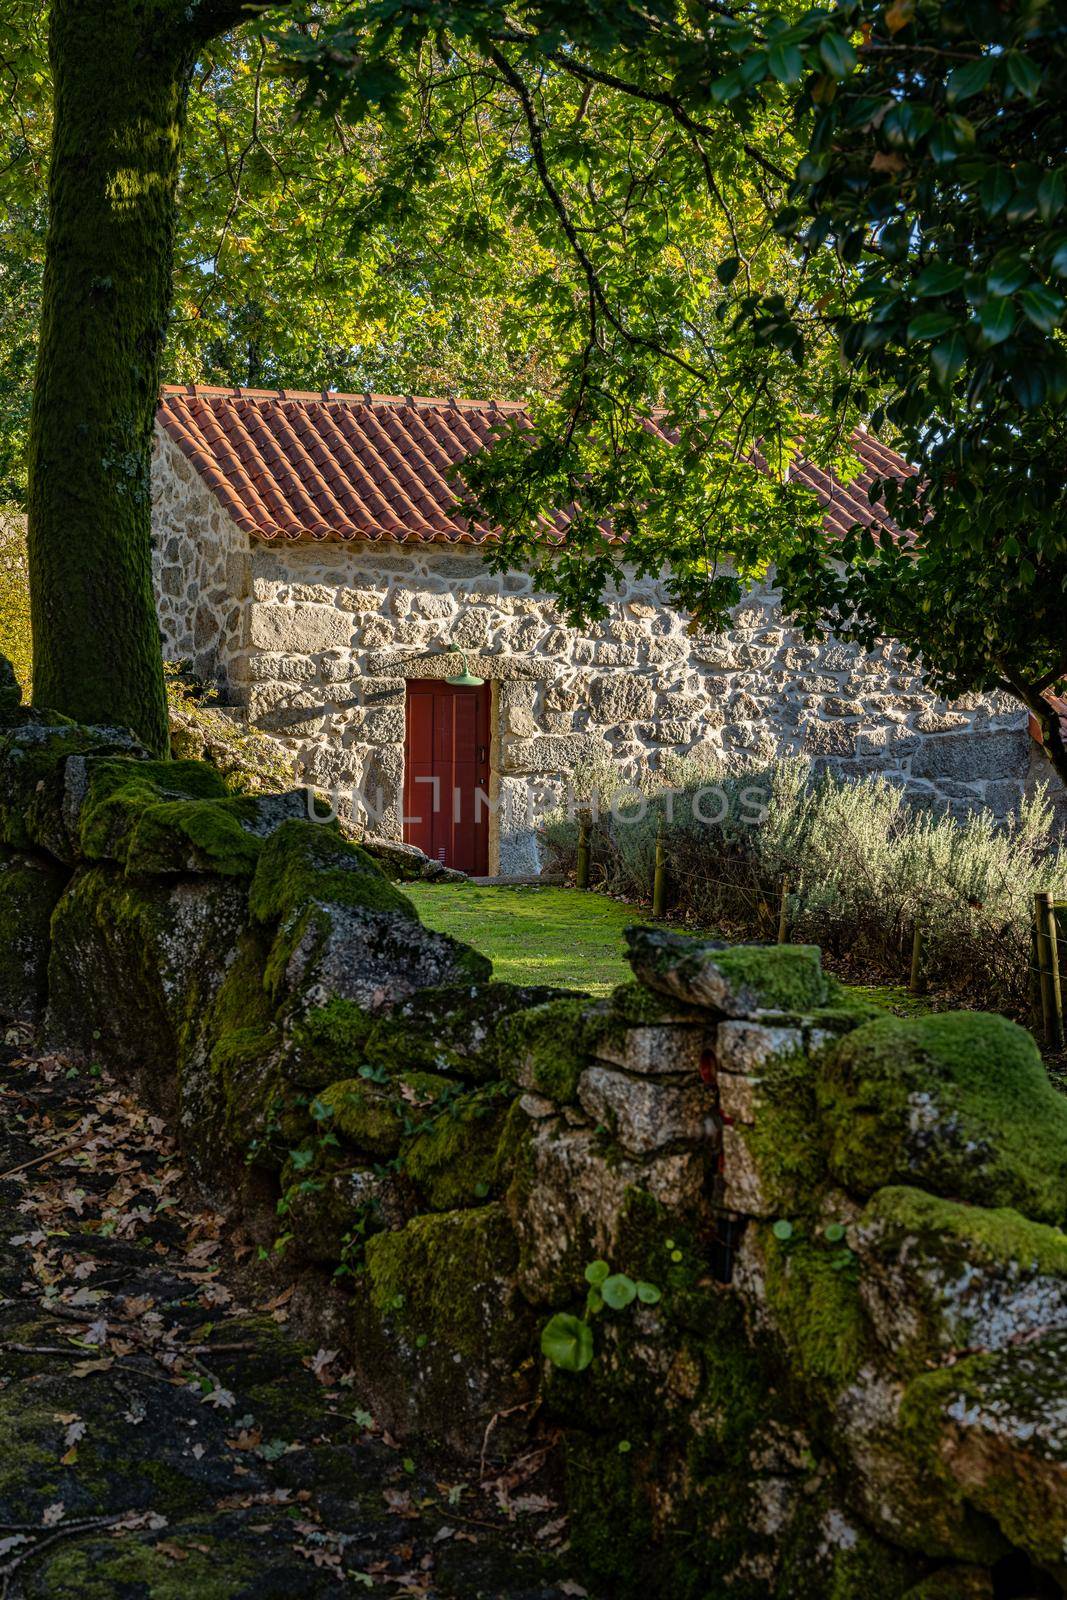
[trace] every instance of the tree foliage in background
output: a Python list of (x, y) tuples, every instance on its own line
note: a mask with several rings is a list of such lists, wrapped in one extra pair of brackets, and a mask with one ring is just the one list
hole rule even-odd
[[(76, 498), (100, 523), (129, 513), (129, 486), (115, 480), (114, 465), (147, 449), (151, 375), (159, 372), (159, 313), (171, 321), (171, 373), (324, 384), (365, 372), (479, 370), (498, 392), (536, 387), (533, 431), (513, 432), (466, 473), (484, 511), (506, 529), (497, 562), (531, 566), (574, 616), (594, 615), (622, 553), (606, 529), (627, 534), (626, 559), (651, 572), (666, 566), (675, 599), (708, 629), (723, 626), (744, 582), (777, 563), (788, 604), (812, 630), (829, 624), (857, 639), (895, 632), (947, 691), (1005, 686), (1038, 712), (1066, 669), (1057, 621), (1063, 593), (1061, 328), (1063, 115), (1057, 90), (1065, 44), (1053, 6), (862, 0), (785, 15), (752, 4), (526, 0), (505, 12), (489, 0), (368, 0), (356, 5), (159, 4), (144, 15), (125, 4), (99, 11), (134, 86), (150, 94), (143, 64), (168, 50), (182, 99), (176, 123), (160, 98), (137, 132), (143, 140), (156, 111), (179, 158), (156, 187), (155, 258), (178, 251), (178, 309), (128, 300), (149, 360), (135, 362), (136, 447), (101, 459)], [(850, 430), (864, 416), (904, 444), (921, 469), (922, 499), (888, 485), (894, 515), (918, 539), (879, 545), (865, 534), (829, 547), (814, 498), (788, 475), (798, 450), (847, 471)], [(98, 218), (91, 242), (109, 293), (133, 284)], [(566, 550), (547, 550), (542, 518), (562, 503), (576, 508)], [(83, 26), (100, 0), (56, 0), (53, 14)], [(82, 87), (98, 68), (53, 44), (53, 56)], [(112, 107), (100, 101), (81, 135), (107, 138)], [(116, 368), (112, 427), (129, 439)], [(300, 91), (321, 116), (292, 130)], [(63, 459), (89, 460), (84, 446), (63, 437)], [(1067, 770), (1050, 721), (1049, 753)], [(66, 672), (75, 698), (86, 674)], [(147, 509), (134, 518), (147, 546)]]
[[(787, 604), (812, 631), (827, 627), (866, 644), (882, 633), (901, 638), (945, 693), (997, 687), (1010, 691), (1043, 722), (1047, 754), (1067, 780), (1067, 753), (1045, 695), (1067, 677), (1064, 281), (1067, 276), (1067, 28), (1054, 1), (856, 0), (785, 15), (769, 6), (529, 4), (507, 15), (474, 1), (453, 17), (454, 31), (510, 84), (527, 133), (522, 178), (539, 182), (546, 219), (567, 239), (588, 294), (559, 312), (571, 346), (557, 397), (540, 409), (541, 436), (515, 437), (471, 476), (484, 507), (509, 530), (498, 560), (536, 562), (543, 548), (535, 518), (566, 496), (578, 502), (577, 540), (561, 563), (543, 563), (542, 576), (577, 613), (595, 614), (601, 584), (620, 555), (602, 537), (607, 515), (631, 535), (626, 557), (671, 568), (676, 596), (709, 626), (721, 626), (735, 591), (720, 561), (734, 547), (744, 576), (776, 558)], [(843, 438), (857, 414), (900, 446), (920, 470), (913, 479), (874, 486), (908, 537), (829, 540), (800, 495), (738, 493), (739, 465), (766, 438), (778, 472), (800, 427), (821, 459), (829, 456), (827, 435), (802, 414), (808, 405)], [(440, 14), (421, 0), (386, 0), (354, 11), (311, 55), (312, 89), (325, 104), (393, 106), (427, 79), (395, 67), (427, 51)], [(682, 297), (656, 295), (656, 264), (687, 227), (686, 201), (744, 162), (786, 266), (772, 285), (753, 269), (753, 231), (738, 232), (716, 266), (727, 295), (703, 300), (715, 320), (708, 339)], [(669, 176), (627, 190), (625, 226), (612, 206), (609, 170), (626, 170), (621, 139), (598, 165), (552, 103), (559, 78), (616, 103), (617, 131), (647, 120), (640, 153), (669, 144)], [(682, 443), (673, 453), (642, 438), (641, 408), (663, 403)], [(828, 387), (831, 353), (842, 367)]]
[[(426, 209), (420, 234), (366, 236), (367, 204), (399, 130), (370, 123), (354, 129), (333, 118), (299, 115), (300, 81), (281, 71), (278, 56), (262, 34), (249, 27), (207, 43), (191, 76), (182, 151), (172, 307), (162, 367), (164, 381), (524, 397), (552, 383), (552, 355), (527, 326), (519, 286), (537, 267), (537, 247), (518, 219), (507, 224), (500, 250), (480, 256), (475, 220), (442, 204)], [(25, 503), (25, 455), (39, 320), (47, 214), (47, 166), (52, 127), (52, 78), (47, 49), (47, 12), (33, 0), (13, 0), (0, 27), (0, 216), (0, 503)]]

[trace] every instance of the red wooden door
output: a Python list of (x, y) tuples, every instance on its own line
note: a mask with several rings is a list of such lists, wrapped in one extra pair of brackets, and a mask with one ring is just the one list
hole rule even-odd
[(409, 680), (407, 686), (404, 803), (404, 839), (444, 864), (478, 876), (488, 874), (488, 813), (490, 710), (490, 684), (475, 688), (454, 687), (441, 680)]

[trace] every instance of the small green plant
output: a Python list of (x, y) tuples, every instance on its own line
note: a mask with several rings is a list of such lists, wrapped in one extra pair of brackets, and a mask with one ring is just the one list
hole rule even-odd
[(661, 1290), (654, 1284), (641, 1280), (634, 1280), (624, 1273), (612, 1273), (610, 1264), (601, 1258), (587, 1264), (583, 1275), (588, 1286), (584, 1318), (568, 1313), (555, 1313), (541, 1333), (541, 1351), (552, 1364), (563, 1370), (579, 1372), (591, 1363), (595, 1352), (592, 1327), (589, 1319), (601, 1313), (606, 1308), (613, 1311), (623, 1311), (636, 1300), (645, 1305), (654, 1305), (662, 1299)]
[(555, 1366), (564, 1371), (579, 1372), (585, 1369), (594, 1357), (594, 1345), (592, 1330), (587, 1320), (566, 1313), (557, 1313), (546, 1323), (541, 1336), (541, 1352)]

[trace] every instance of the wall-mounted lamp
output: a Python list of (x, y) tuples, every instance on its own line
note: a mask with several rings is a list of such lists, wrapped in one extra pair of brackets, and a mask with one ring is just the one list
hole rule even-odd
[(485, 680), (481, 677), (471, 674), (469, 670), (465, 651), (459, 651), (463, 667), (462, 673), (449, 676), (444, 680), (451, 686), (472, 688), (482, 686)]

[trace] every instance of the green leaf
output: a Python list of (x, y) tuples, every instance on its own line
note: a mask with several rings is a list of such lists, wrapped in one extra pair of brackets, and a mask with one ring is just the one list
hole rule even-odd
[(1010, 172), (1004, 166), (996, 166), (983, 178), (979, 186), (979, 199), (983, 210), (989, 218), (997, 215), (1009, 202), (1014, 192), (1014, 181)]
[(637, 1298), (641, 1303), (651, 1305), (658, 1303), (662, 1297), (662, 1291), (655, 1285), (645, 1281), (638, 1281), (636, 1285)]
[(949, 311), (931, 311), (922, 313), (911, 319), (906, 330), (909, 342), (939, 338), (956, 327), (959, 319), (956, 313)]
[(1003, 59), (1009, 81), (1024, 98), (1033, 100), (1041, 85), (1041, 73), (1026, 56), (1016, 50), (1006, 53)]
[(579, 1372), (585, 1369), (593, 1359), (594, 1347), (592, 1330), (587, 1322), (568, 1313), (556, 1313), (545, 1326), (541, 1335), (541, 1352), (554, 1366), (566, 1371)]
[(739, 257), (733, 256), (724, 259), (716, 267), (716, 275), (721, 285), (728, 286), (735, 278), (740, 268), (741, 263)]
[(1039, 210), (1044, 221), (1052, 221), (1063, 208), (1067, 198), (1067, 173), (1061, 168), (1047, 174), (1039, 184), (1037, 193)]
[(980, 92), (988, 85), (993, 69), (994, 63), (991, 57), (984, 57), (956, 68), (950, 73), (946, 83), (947, 100), (950, 105), (956, 105)]
[(626, 1274), (615, 1274), (604, 1281), (600, 1288), (604, 1303), (614, 1310), (620, 1310), (631, 1304), (637, 1294), (637, 1285)]
[(992, 345), (998, 344), (1008, 337), (1014, 329), (1016, 316), (1014, 304), (1009, 298), (993, 297), (985, 302), (979, 312), (979, 321), (983, 336), (987, 344)]
[(940, 262), (934, 262), (923, 270), (915, 280), (914, 289), (916, 294), (921, 297), (937, 297), (953, 292), (962, 285), (966, 276), (966, 270), (961, 266)]
[(598, 1259), (589, 1263), (586, 1267), (584, 1273), (585, 1280), (590, 1284), (596, 1287), (601, 1286), (611, 1273), (610, 1265), (602, 1259)]
[(990, 295), (1000, 296), (1013, 294), (1027, 282), (1030, 276), (1030, 268), (1028, 263), (1015, 249), (1007, 248), (997, 253), (992, 262), (986, 280)]
[(967, 359), (967, 344), (962, 334), (957, 331), (943, 342), (934, 346), (931, 352), (931, 365), (937, 381), (943, 386), (947, 386), (962, 368)]
[(1037, 284), (1022, 291), (1018, 297), (1019, 305), (1030, 322), (1044, 333), (1051, 333), (1060, 326), (1067, 304), (1057, 292), (1043, 285)]
[(778, 82), (788, 86), (798, 84), (804, 76), (804, 60), (800, 51), (793, 43), (773, 44), (768, 53), (768, 63), (772, 74)]
[(833, 1223), (824, 1228), (824, 1236), (827, 1241), (832, 1243), (836, 1243), (843, 1239), (846, 1231), (844, 1225), (840, 1223)]
[(779, 1219), (773, 1224), (772, 1231), (773, 1236), (778, 1240), (784, 1242), (792, 1238), (794, 1230), (791, 1222), (786, 1219)]
[(826, 34), (821, 40), (819, 46), (820, 57), (828, 73), (834, 78), (842, 79), (849, 75), (857, 64), (856, 52), (848, 40), (837, 34)]

